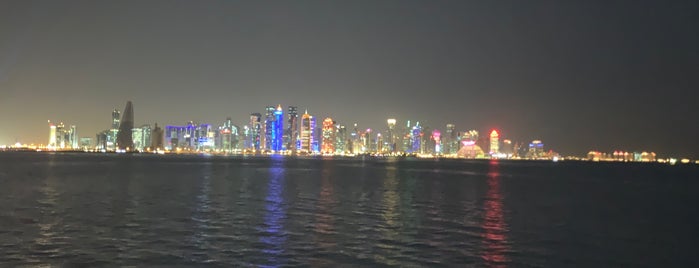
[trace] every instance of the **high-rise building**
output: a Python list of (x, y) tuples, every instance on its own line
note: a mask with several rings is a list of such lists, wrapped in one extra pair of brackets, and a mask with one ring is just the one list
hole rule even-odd
[(539, 140), (533, 140), (529, 145), (529, 149), (527, 153), (527, 158), (534, 159), (536, 159), (541, 158), (545, 156), (544, 148), (544, 144)]
[(312, 150), (313, 130), (312, 130), (314, 126), (311, 121), (312, 121), (312, 116), (308, 114), (307, 109), (301, 117), (300, 141), (300, 148), (301, 152), (306, 153), (312, 153)]
[(250, 127), (249, 132), (250, 143), (251, 147), (249, 149), (256, 152), (261, 150), (261, 129), (262, 131), (261, 122), (261, 113), (252, 113), (250, 116), (250, 121), (249, 125)]
[(73, 149), (78, 149), (79, 147), (79, 141), (77, 133), (77, 130), (75, 125), (71, 125), (69, 135), (70, 147)]
[(321, 131), (321, 127), (317, 127), (316, 121), (315, 117), (311, 116), (310, 120), (311, 130), (311, 138), (312, 136), (311, 143), (311, 148), (313, 153), (319, 153), (320, 151)]
[(194, 140), (194, 146), (197, 151), (210, 151), (215, 149), (215, 142), (216, 132), (211, 124), (200, 124), (195, 127), (193, 142)]
[(134, 115), (132, 102), (128, 101), (124, 110), (124, 112), (120, 123), (116, 141), (117, 149), (129, 151), (134, 149), (134, 145), (132, 137), (132, 130), (134, 127)]
[(499, 135), (497, 131), (496, 130), (492, 130), (490, 134), (490, 152), (489, 150), (490, 155), (494, 155), (499, 153)]
[(514, 145), (511, 140), (508, 139), (504, 139), (502, 148), (500, 148), (502, 153), (503, 153), (509, 157), (513, 156), (514, 154)]
[(48, 121), (49, 125), (49, 142), (47, 147), (51, 149), (79, 149), (76, 127), (75, 125), (71, 125), (70, 128), (66, 128), (62, 122), (58, 124), (54, 124)]
[(164, 134), (163, 129), (159, 127), (157, 123), (155, 123), (155, 125), (152, 131), (151, 132), (151, 143), (150, 147), (154, 150), (160, 150), (164, 149), (164, 141), (163, 143)]
[(48, 121), (49, 125), (50, 131), (49, 137), (48, 148), (52, 148), (52, 149), (57, 147), (57, 141), (56, 136), (57, 138), (57, 132), (56, 134), (57, 129), (56, 125), (50, 122), (50, 120)]
[(348, 153), (347, 150), (347, 146), (348, 140), (346, 127), (343, 125), (337, 125), (336, 128), (336, 141), (335, 152), (339, 154), (343, 154)]
[(84, 137), (79, 139), (80, 141), (80, 145), (79, 143), (80, 149), (85, 150), (91, 150), (92, 148), (92, 139), (88, 137)]
[(267, 106), (265, 109), (265, 116), (263, 124), (263, 132), (262, 139), (263, 137), (262, 145), (264, 150), (272, 150), (273, 144), (273, 137), (272, 137), (275, 127), (275, 116), (274, 114), (276, 110), (274, 106)]
[(119, 129), (120, 125), (120, 120), (121, 114), (119, 110), (115, 109), (114, 109), (112, 113), (112, 120), (111, 129)]
[(433, 150), (434, 154), (441, 155), (443, 152), (442, 147), (441, 132), (438, 130), (436, 129), (432, 131), (431, 139), (434, 145), (434, 146)]
[(386, 135), (385, 140), (387, 147), (385, 151), (392, 153), (396, 151), (396, 135), (395, 128), (397, 120), (392, 118), (387, 120), (387, 126), (388, 126)]
[(448, 155), (456, 154), (459, 148), (459, 142), (460, 142), (457, 136), (457, 132), (455, 130), (455, 125), (453, 124), (447, 124), (446, 127), (446, 134), (443, 138), (444, 149), (443, 147), (443, 149), (445, 154), (450, 154)]
[(237, 127), (233, 127), (232, 121), (229, 116), (219, 128), (217, 132), (216, 141), (216, 149), (226, 153), (231, 153), (235, 149), (237, 142)]
[(151, 137), (152, 131), (149, 125), (144, 125), (137, 128), (132, 128), (132, 136), (134, 147), (133, 145), (133, 150), (138, 151), (144, 151), (150, 146), (151, 142)]
[(335, 153), (336, 138), (335, 131), (335, 122), (329, 117), (324, 119), (322, 127), (322, 143), (321, 154), (331, 154)]
[(420, 153), (421, 147), (421, 141), (423, 133), (422, 132), (422, 128), (417, 121), (415, 127), (414, 125), (410, 134), (410, 139), (411, 145), (409, 153)]
[(284, 134), (285, 140), (285, 150), (296, 151), (296, 145), (299, 134), (298, 127), (298, 110), (296, 106), (288, 106), (288, 114), (287, 129)]
[(405, 127), (401, 132), (402, 132), (401, 137), (402, 135), (402, 146), (401, 151), (405, 153), (409, 153), (412, 152), (412, 128), (410, 125), (410, 120), (407, 120)]
[(283, 112), (281, 105), (280, 104), (274, 112), (273, 111), (273, 115), (274, 121), (272, 122), (273, 128), (272, 126), (271, 140), (272, 138), (271, 145), (271, 150), (275, 152), (281, 152), (283, 148), (284, 143), (283, 136), (284, 121)]

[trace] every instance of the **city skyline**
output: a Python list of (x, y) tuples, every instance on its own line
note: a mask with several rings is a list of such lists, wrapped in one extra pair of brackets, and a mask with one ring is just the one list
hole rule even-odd
[(81, 138), (109, 128), (109, 113), (131, 99), (135, 105), (135, 124), (177, 125), (189, 121), (217, 124), (229, 117), (239, 126), (249, 121), (250, 112), (263, 112), (266, 105), (294, 105), (317, 116), (317, 126), (327, 116), (347, 126), (356, 122), (367, 128), (383, 127), (387, 118), (425, 122), (443, 132), (446, 124), (453, 123), (459, 131), (497, 129), (513, 140), (541, 139), (564, 155), (583, 155), (591, 150), (649, 150), (664, 155), (698, 158), (699, 112), (696, 103), (698, 43), (695, 2), (675, 2), (674, 6), (650, 1), (608, 3), (568, 2), (564, 3), (532, 2), (469, 3), (446, 1), (434, 3), (406, 1), (302, 2), (295, 3), (211, 2), (207, 4), (160, 2), (110, 2), (70, 1), (60, 2), (6, 1), (0, 4), (0, 121), (5, 122), (0, 132), (0, 144), (27, 143), (46, 143), (47, 121), (75, 125)]

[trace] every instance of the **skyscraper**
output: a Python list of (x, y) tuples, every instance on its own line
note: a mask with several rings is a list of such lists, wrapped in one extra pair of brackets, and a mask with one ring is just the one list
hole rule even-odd
[(271, 136), (272, 140), (271, 145), (271, 150), (275, 152), (282, 152), (284, 142), (283, 137), (283, 126), (284, 128), (283, 111), (280, 104), (273, 113), (273, 118), (274, 118), (272, 131)]
[(262, 144), (264, 150), (273, 150), (273, 138), (272, 136), (274, 131), (275, 125), (275, 116), (274, 114), (276, 110), (274, 106), (267, 106), (265, 109), (265, 116), (263, 129), (264, 133), (262, 136), (263, 139)]
[(249, 135), (250, 140), (251, 150), (256, 151), (260, 151), (261, 147), (261, 114), (259, 113), (252, 113), (250, 116), (250, 124), (249, 122), (250, 130), (249, 128), (250, 136)]
[(326, 154), (331, 154), (335, 153), (335, 137), (336, 139), (335, 130), (335, 122), (329, 117), (324, 119), (322, 127), (322, 138), (321, 153)]
[(48, 146), (50, 148), (55, 148), (57, 147), (56, 132), (56, 125), (50, 122), (50, 120), (48, 121), (50, 129), (50, 130)]
[(457, 137), (457, 133), (455, 130), (455, 125), (453, 124), (447, 124), (446, 127), (446, 134), (443, 138), (443, 142), (444, 146), (443, 150), (445, 154), (456, 154), (459, 148), (459, 143), (460, 143)]
[(490, 134), (490, 149), (489, 153), (492, 155), (500, 153), (499, 152), (499, 135), (497, 131), (496, 130), (492, 130)]
[(154, 128), (151, 132), (151, 145), (150, 145), (153, 150), (160, 150), (164, 149), (163, 141), (164, 135), (163, 129), (159, 127), (157, 123), (156, 122)]
[(312, 153), (312, 146), (311, 148), (312, 140), (312, 126), (311, 122), (312, 116), (308, 114), (307, 109), (303, 115), (302, 114), (301, 121), (301, 125), (300, 136), (301, 144), (300, 148), (302, 153)]
[(120, 125), (120, 111), (116, 109), (114, 109), (114, 111), (112, 113), (112, 122), (111, 129), (119, 129)]
[(298, 111), (296, 106), (288, 106), (288, 119), (287, 123), (288, 123), (287, 129), (284, 136), (285, 136), (286, 150), (296, 151), (296, 145), (299, 133), (298, 130)]
[(348, 141), (346, 127), (343, 125), (337, 125), (336, 128), (336, 147), (335, 145), (336, 153), (342, 154), (347, 153), (347, 143)]
[(432, 133), (431, 137), (434, 143), (434, 153), (438, 155), (441, 155), (443, 152), (442, 147), (441, 132), (438, 130), (436, 129), (432, 131)]
[(395, 131), (396, 119), (388, 119), (387, 122), (388, 127), (387, 132), (387, 134), (385, 138), (386, 143), (389, 147), (385, 150), (392, 153), (396, 151), (396, 135)]
[(131, 101), (128, 101), (125, 108), (121, 121), (119, 125), (119, 129), (116, 140), (117, 148), (121, 150), (133, 150), (134, 146), (132, 136), (132, 130), (134, 126), (134, 115), (132, 103)]
[(150, 146), (151, 142), (151, 138), (152, 132), (150, 125), (144, 125), (137, 128), (132, 128), (132, 137), (134, 145), (133, 150), (138, 151), (143, 151)]
[(419, 124), (419, 122), (417, 122), (415, 126), (413, 126), (410, 136), (411, 142), (410, 153), (420, 153), (421, 147), (421, 142), (423, 133), (422, 132), (422, 128)]

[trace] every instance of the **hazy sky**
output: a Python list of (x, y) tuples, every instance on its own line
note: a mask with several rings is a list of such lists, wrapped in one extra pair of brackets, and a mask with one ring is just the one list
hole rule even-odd
[(662, 155), (699, 157), (699, 1), (285, 1), (5, 1), (0, 2), (0, 144), (48, 142), (48, 120), (77, 125), (80, 136), (95, 137), (95, 133), (110, 127), (111, 110), (124, 108), (126, 101), (133, 100), (136, 124), (183, 124), (190, 120), (218, 125), (229, 116), (242, 127), (251, 112), (263, 112), (265, 105), (295, 105), (322, 119), (328, 115), (342, 124), (360, 123), (360, 127), (384, 128), (387, 117), (415, 121), (443, 130), (446, 123), (454, 123), (458, 130), (498, 128), (504, 137), (524, 141), (541, 138), (548, 147), (565, 154), (583, 154), (592, 149), (611, 151), (615, 149), (656, 151)]

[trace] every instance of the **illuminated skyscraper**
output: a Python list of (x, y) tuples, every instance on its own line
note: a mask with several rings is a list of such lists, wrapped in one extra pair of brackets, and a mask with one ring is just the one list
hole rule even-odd
[(301, 123), (300, 136), (301, 144), (300, 148), (302, 153), (312, 153), (312, 132), (313, 134), (312, 128), (314, 127), (311, 122), (312, 120), (312, 116), (308, 114), (307, 109), (301, 118)]
[(443, 149), (445, 154), (456, 154), (459, 148), (459, 141), (457, 137), (457, 133), (455, 130), (455, 125), (453, 124), (447, 124), (446, 127), (446, 134), (443, 138)]
[(151, 143), (151, 129), (149, 125), (144, 125), (137, 128), (132, 128), (132, 137), (134, 145), (133, 149), (136, 151), (143, 151), (149, 147)]
[(229, 116), (224, 123), (218, 128), (216, 140), (216, 149), (226, 153), (231, 153), (237, 143), (237, 127), (234, 134), (234, 127), (232, 121)]
[(337, 125), (336, 128), (336, 143), (335, 150), (336, 148), (336, 153), (341, 154), (347, 153), (347, 144), (348, 140), (346, 127), (343, 125)]
[(422, 128), (419, 124), (419, 122), (417, 122), (415, 126), (412, 129), (410, 136), (411, 142), (410, 153), (420, 153), (421, 147), (421, 141), (423, 133), (422, 132)]
[(396, 123), (396, 119), (388, 119), (387, 122), (388, 127), (387, 132), (387, 134), (385, 138), (385, 143), (386, 143), (388, 147), (385, 151), (391, 152), (395, 152), (396, 150), (396, 134), (395, 129)]
[(280, 104), (273, 113), (274, 117), (273, 126), (271, 136), (272, 140), (270, 149), (275, 152), (282, 152), (284, 142), (283, 137), (283, 131), (284, 123), (283, 110)]
[(507, 157), (511, 157), (514, 153), (514, 146), (511, 140), (507, 139), (503, 140), (503, 145), (501, 149), (501, 152), (507, 155)]
[(432, 131), (432, 133), (431, 138), (434, 143), (434, 153), (438, 155), (442, 154), (442, 147), (441, 132), (438, 130), (436, 129)]
[(298, 128), (298, 111), (296, 106), (288, 106), (288, 119), (287, 123), (288, 123), (287, 129), (284, 136), (285, 136), (286, 150), (296, 151), (296, 145), (299, 133)]
[(216, 132), (211, 124), (200, 124), (195, 126), (193, 141), (194, 141), (194, 148), (198, 151), (209, 151), (215, 149), (215, 140)]
[(321, 128), (319, 127), (315, 127), (317, 126), (315, 117), (311, 116), (310, 120), (311, 136), (311, 149), (313, 153), (319, 153), (320, 151), (321, 132)]
[(250, 120), (249, 127), (250, 125), (249, 133), (250, 131), (249, 136), (251, 148), (248, 148), (254, 151), (259, 151), (261, 148), (261, 114), (259, 113), (252, 113), (250, 116)]
[(499, 135), (497, 131), (496, 130), (492, 130), (490, 134), (490, 151), (489, 151), (491, 155), (498, 154), (499, 152)]
[(544, 144), (539, 140), (533, 140), (529, 145), (529, 149), (527, 153), (527, 158), (535, 159), (542, 158), (545, 156), (544, 148)]
[(49, 123), (50, 131), (49, 138), (48, 147), (53, 149), (57, 147), (57, 141), (56, 137), (57, 137), (56, 129), (56, 125), (50, 122), (50, 120), (47, 122)]
[(72, 125), (70, 128), (66, 128), (62, 122), (56, 125), (48, 121), (50, 130), (49, 137), (49, 142), (47, 147), (51, 149), (69, 149), (67, 148), (75, 149), (79, 148), (76, 132), (76, 126)]
[(265, 109), (265, 117), (263, 126), (262, 145), (264, 150), (273, 150), (273, 137), (272, 137), (275, 127), (275, 116), (274, 114), (276, 110), (274, 106), (267, 106)]
[(123, 150), (133, 150), (134, 146), (132, 136), (132, 130), (134, 127), (134, 115), (132, 102), (128, 101), (125, 108), (119, 127), (119, 131), (117, 135), (117, 141), (116, 139), (117, 148)]
[(69, 146), (73, 149), (78, 149), (79, 147), (79, 143), (76, 126), (75, 125), (71, 125), (69, 134), (69, 138), (70, 144)]
[(328, 117), (328, 118), (324, 119), (322, 129), (322, 144), (321, 153), (326, 154), (331, 154), (335, 153), (336, 136), (335, 131), (335, 123), (332, 119)]
[(121, 114), (119, 110), (115, 109), (114, 110), (112, 113), (112, 122), (111, 129), (119, 129), (120, 125), (120, 120)]

